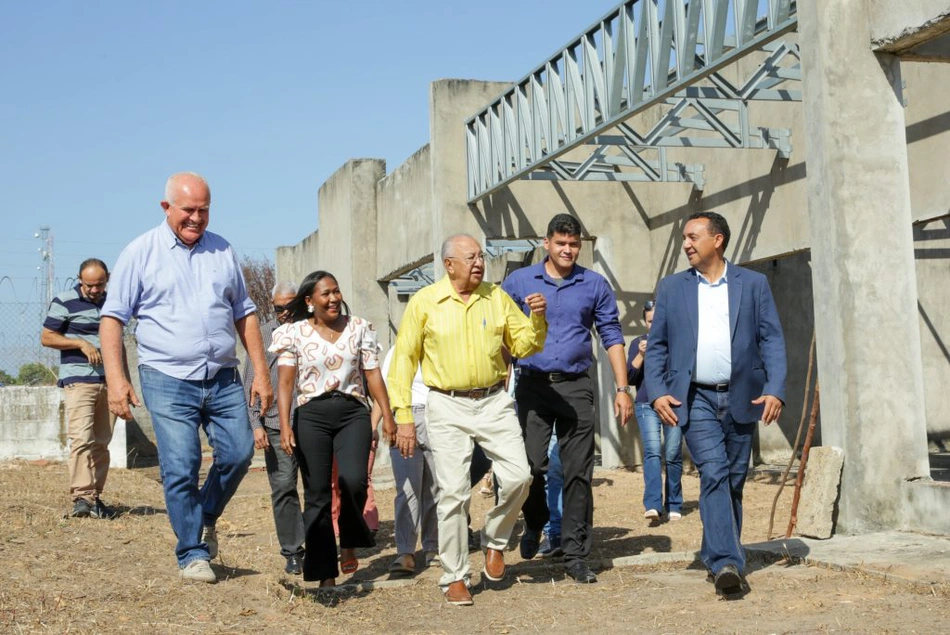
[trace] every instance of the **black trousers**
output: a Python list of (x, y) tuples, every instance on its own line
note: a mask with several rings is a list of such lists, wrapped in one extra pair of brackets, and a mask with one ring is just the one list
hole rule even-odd
[(594, 415), (592, 383), (588, 375), (561, 382), (551, 382), (545, 378), (522, 374), (516, 389), (518, 413), (524, 436), (527, 456), (533, 479), (528, 497), (522, 509), (527, 529), (540, 532), (549, 518), (545, 488), (545, 478), (548, 468), (548, 448), (553, 428), (557, 434), (564, 479), (561, 544), (568, 562), (588, 558), (592, 545), (593, 507), (592, 480), (594, 457)]
[(303, 576), (306, 582), (334, 578), (339, 575), (336, 540), (333, 529), (331, 506), (331, 485), (333, 455), (337, 457), (341, 504), (339, 523), (341, 548), (374, 547), (375, 541), (361, 514), (366, 501), (368, 480), (367, 469), (372, 437), (368, 408), (356, 399), (337, 394), (312, 400), (297, 409), (295, 416), (296, 453), (304, 489), (304, 524), (306, 537)]

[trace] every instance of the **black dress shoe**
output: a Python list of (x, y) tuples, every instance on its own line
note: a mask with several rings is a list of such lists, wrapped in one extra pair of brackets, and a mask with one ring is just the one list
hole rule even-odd
[(303, 555), (291, 555), (286, 558), (287, 562), (285, 568), (285, 572), (292, 575), (299, 575), (302, 571), (302, 565)]
[(468, 531), (468, 549), (470, 553), (477, 552), (480, 548), (480, 535), (475, 533), (469, 526)]
[(521, 557), (525, 560), (530, 560), (536, 556), (539, 550), (541, 533), (540, 531), (535, 531), (525, 528), (525, 529), (520, 541), (520, 551)]
[(567, 565), (567, 574), (571, 577), (578, 583), (582, 584), (589, 583), (594, 583), (597, 581), (597, 577), (583, 560), (576, 560)]
[(742, 589), (742, 578), (736, 566), (727, 563), (715, 576), (715, 587), (718, 593), (726, 595), (741, 593)]

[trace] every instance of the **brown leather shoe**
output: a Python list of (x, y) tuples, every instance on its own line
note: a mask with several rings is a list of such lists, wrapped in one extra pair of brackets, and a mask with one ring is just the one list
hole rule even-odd
[(500, 581), (504, 578), (506, 569), (502, 550), (492, 549), (490, 548), (486, 550), (485, 557), (484, 575), (490, 580), (495, 582)]
[(469, 590), (464, 581), (459, 580), (450, 584), (444, 594), (447, 603), (451, 605), (464, 606), (468, 606), (473, 605), (473, 598)]

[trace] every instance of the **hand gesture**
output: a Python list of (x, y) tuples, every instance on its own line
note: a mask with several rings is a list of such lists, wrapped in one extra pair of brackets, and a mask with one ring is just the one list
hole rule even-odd
[(269, 440), (265, 430), (261, 427), (253, 429), (254, 441), (254, 448), (260, 450), (267, 450), (270, 446)]
[(762, 417), (763, 422), (768, 425), (777, 420), (781, 414), (783, 407), (782, 401), (771, 395), (763, 395), (751, 402), (754, 405), (765, 404)]
[(544, 315), (546, 311), (546, 297), (541, 293), (534, 293), (529, 295), (525, 299), (525, 303), (530, 309), (532, 313)]
[(110, 412), (127, 421), (134, 418), (130, 409), (130, 405), (137, 407), (141, 404), (131, 384), (128, 380), (124, 379), (117, 383), (107, 383), (107, 389), (108, 399)]
[(645, 352), (647, 345), (647, 339), (643, 337), (638, 344), (638, 351), (641, 356), (645, 354)]
[(102, 362), (101, 352), (94, 346), (90, 343), (84, 340), (80, 340), (79, 349), (87, 358), (91, 365), (100, 365)]
[(284, 425), (282, 424), (280, 428), (280, 438), (282, 450), (289, 456), (293, 456), (296, 444), (294, 434), (289, 425)]
[(681, 402), (670, 395), (665, 395), (655, 399), (652, 405), (655, 411), (663, 423), (667, 425), (674, 426), (678, 425), (678, 419), (672, 408), (681, 405)]
[(416, 437), (415, 426), (412, 424), (397, 425), (396, 435), (396, 446), (403, 458), (410, 458), (414, 455), (414, 451), (416, 444)]

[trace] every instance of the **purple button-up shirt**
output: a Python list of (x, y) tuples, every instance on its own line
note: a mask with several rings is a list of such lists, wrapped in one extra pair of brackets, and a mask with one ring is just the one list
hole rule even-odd
[(511, 273), (502, 284), (503, 289), (528, 313), (524, 298), (535, 292), (543, 293), (547, 301), (546, 317), (548, 324), (548, 332), (543, 351), (518, 361), (519, 368), (545, 372), (579, 373), (588, 370), (593, 360), (591, 328), (595, 327), (605, 349), (624, 342), (615, 295), (604, 277), (577, 264), (559, 286), (545, 271), (546, 258), (541, 263), (519, 269)]
[(178, 379), (199, 380), (213, 378), (220, 368), (237, 367), (235, 322), (256, 311), (256, 306), (249, 297), (238, 261), (229, 243), (219, 235), (206, 231), (191, 249), (179, 241), (165, 221), (159, 226), (134, 239), (120, 254), (109, 282), (109, 292), (101, 313), (126, 323), (133, 317), (137, 318), (136, 336), (140, 363)]

